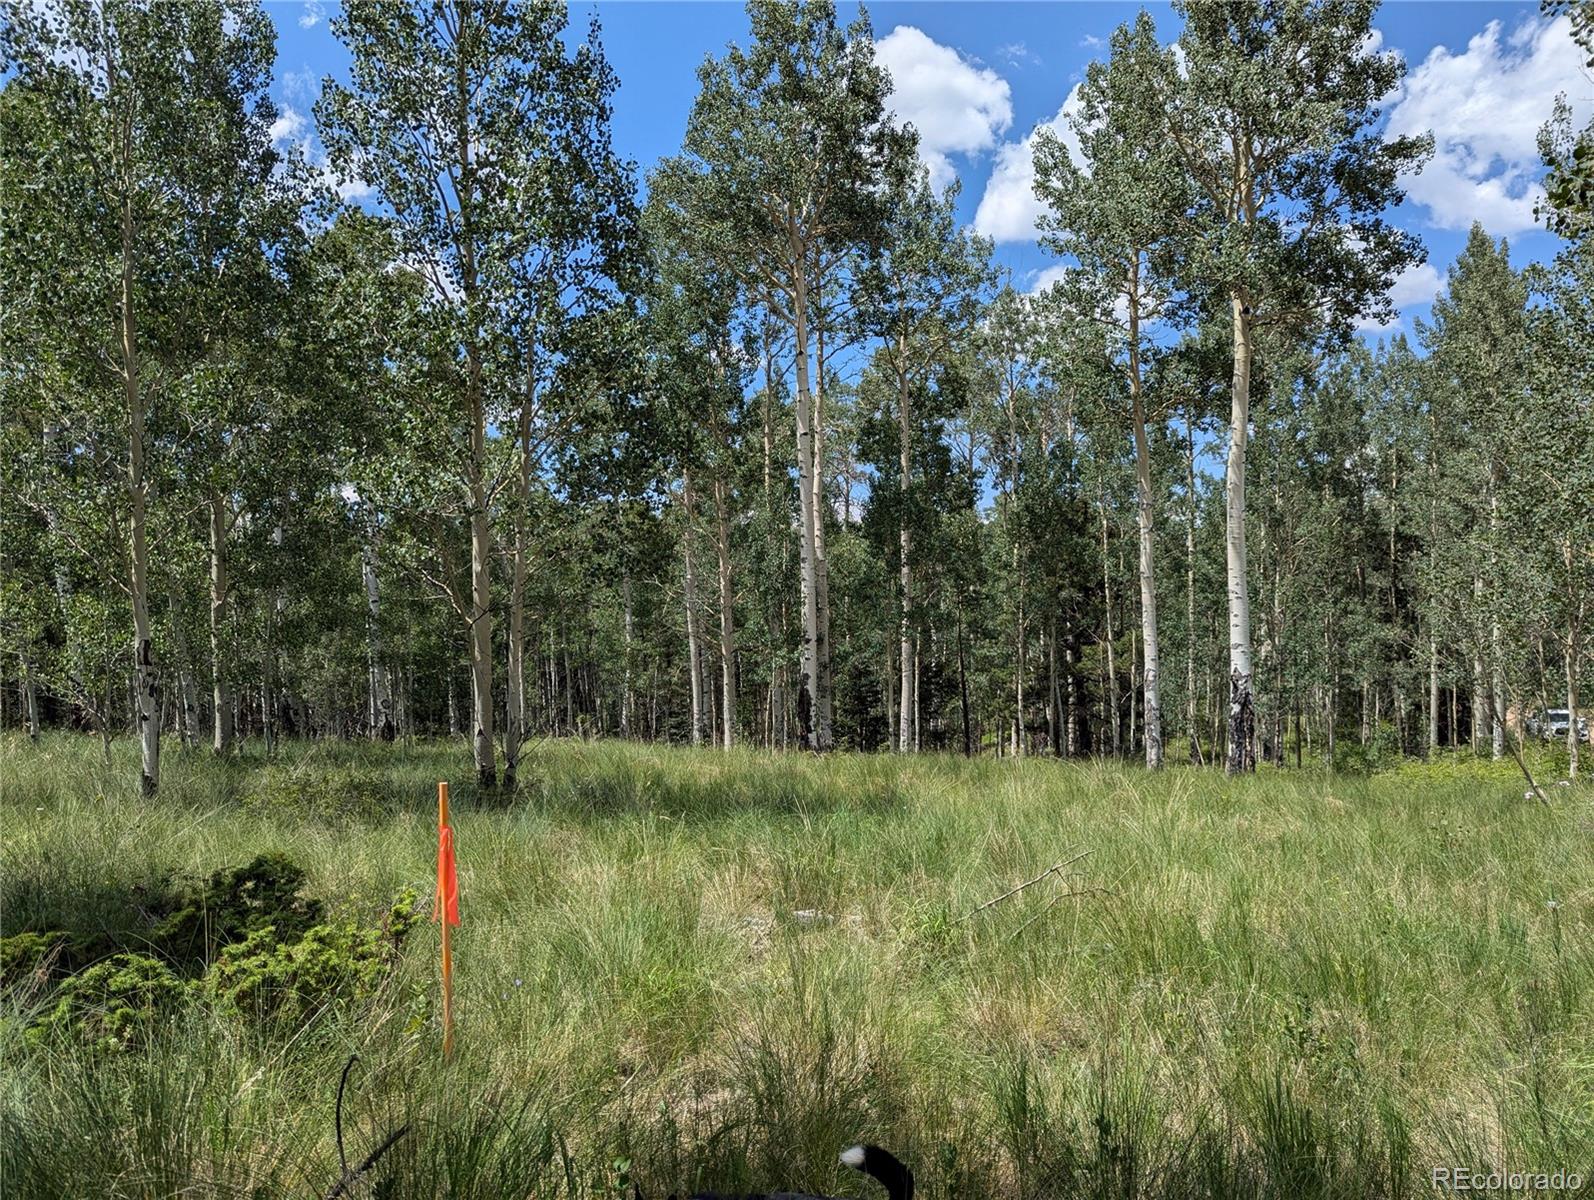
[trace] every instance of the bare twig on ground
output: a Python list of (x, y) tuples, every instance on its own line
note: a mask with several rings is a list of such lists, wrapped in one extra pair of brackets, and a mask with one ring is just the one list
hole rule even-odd
[(1087, 849), (1054, 864), (1035, 877), (980, 905), (959, 919), (957, 923), (961, 923), (1055, 874), (1059, 873), (1066, 867), (1088, 855), (1091, 851)]

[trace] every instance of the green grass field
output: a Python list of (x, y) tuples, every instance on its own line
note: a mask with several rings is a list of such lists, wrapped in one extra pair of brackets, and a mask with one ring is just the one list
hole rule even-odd
[[(834, 1161), (853, 1140), (877, 1140), (911, 1163), (924, 1197), (1309, 1197), (1429, 1195), (1432, 1166), (1581, 1171), (1594, 1195), (1594, 812), (1588, 788), (1550, 789), (1550, 807), (1526, 801), (1514, 767), (1464, 761), (1355, 778), (1283, 771), (1235, 781), (1207, 771), (845, 755), (824, 760), (604, 744), (542, 744), (511, 803), (454, 788), (464, 924), (456, 936), (458, 1051), (440, 1059), (435, 926), (415, 928), (396, 967), (363, 996), (328, 994), (291, 1025), (245, 1021), (193, 990), (142, 1039), (116, 1050), (38, 1026), (57, 986), (29, 974), (4, 991), (3, 1184), (7, 1197), (322, 1196), (338, 1175), (332, 1107), (340, 1068), (356, 1052), (345, 1124), (351, 1162), (403, 1122), (411, 1131), (382, 1163), (380, 1196), (535, 1198), (794, 1186), (868, 1198), (879, 1191)], [(131, 759), (105, 774), (96, 744), (63, 736), (3, 745), (3, 932), (65, 929), (139, 946), (143, 896), (273, 850), (294, 858), (334, 914), (373, 923), (407, 884), (429, 894), (435, 855), (434, 781), (470, 775), (462, 746), (292, 745), (275, 765), (171, 753), (157, 802), (130, 797)], [(1062, 884), (1051, 877), (971, 917), (978, 906), (1083, 850)]]

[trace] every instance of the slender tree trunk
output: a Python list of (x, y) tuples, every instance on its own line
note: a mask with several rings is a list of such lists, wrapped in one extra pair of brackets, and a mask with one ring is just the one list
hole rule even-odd
[(917, 753), (921, 748), (921, 699), (923, 694), (919, 673), (925, 657), (920, 651), (916, 634), (914, 659), (915, 669), (913, 682), (914, 702), (912, 713), (912, 750)]
[(899, 638), (899, 655), (901, 674), (901, 702), (897, 749), (906, 753), (912, 746), (912, 725), (916, 704), (916, 687), (917, 673), (915, 656), (912, 563), (912, 532), (910, 515), (911, 481), (911, 421), (909, 384), (906, 357), (907, 350), (905, 333), (899, 332), (897, 340), (897, 363), (899, 411), (899, 550), (900, 554), (899, 575), (900, 603)]
[[(1020, 539), (1015, 528), (1009, 533), (1012, 543), (1011, 573), (1015, 602), (1013, 637), (1014, 695), (1011, 747), (1014, 757), (1022, 756), (1024, 750), (1024, 691), (1026, 630), (1025, 625), (1025, 574)], [(1010, 370), (1006, 382), (1006, 407), (1009, 426), (1008, 434), (1010, 470), (1007, 495), (1008, 514), (1011, 521), (1021, 474), (1022, 450), (1017, 411), (1017, 388)]]
[[(1580, 762), (1579, 712), (1578, 708), (1580, 671), (1584, 641), (1582, 633), (1587, 609), (1587, 591), (1579, 593), (1577, 604), (1569, 619), (1564, 644), (1564, 659), (1568, 715), (1567, 739), (1569, 760), (1569, 779), (1575, 782), (1578, 777)], [(1577, 548), (1569, 536), (1562, 541), (1562, 551), (1569, 578), (1574, 576)]]
[(834, 696), (828, 579), (828, 556), (826, 547), (824, 486), (825, 442), (824, 407), (825, 385), (825, 330), (822, 308), (815, 323), (817, 372), (813, 389), (812, 423), (814, 542), (816, 585), (816, 617), (819, 633), (817, 660), (818, 688), (815, 699), (815, 716), (816, 742), (821, 750), (827, 751), (833, 748)]
[(1284, 709), (1284, 656), (1286, 611), (1282, 591), (1282, 556), (1276, 553), (1273, 573), (1272, 652), (1274, 668), (1274, 698), (1272, 708), (1273, 759), (1275, 766), (1282, 768), (1284, 763), (1285, 714)]
[(1338, 709), (1338, 685), (1339, 675), (1336, 660), (1333, 651), (1332, 623), (1330, 618), (1325, 618), (1324, 626), (1325, 640), (1325, 655), (1330, 665), (1330, 681), (1326, 692), (1325, 713), (1325, 740), (1328, 770), (1332, 772), (1336, 769), (1335, 750)]
[(496, 790), (497, 776), (492, 679), (493, 616), (491, 606), (491, 568), (492, 546), (485, 481), (486, 459), (485, 410), (482, 393), (479, 358), (473, 342), (467, 354), (470, 379), (470, 443), (465, 465), (471, 537), (471, 595), (469, 628), (474, 718), (473, 755), (480, 789)]
[(1081, 751), (1079, 721), (1079, 701), (1076, 671), (1076, 653), (1073, 634), (1071, 630), (1065, 645), (1065, 671), (1064, 686), (1066, 710), (1065, 715), (1065, 740), (1068, 758), (1077, 757)]
[(802, 599), (803, 641), (797, 707), (799, 738), (803, 749), (821, 752), (830, 749), (829, 706), (818, 703), (822, 684), (821, 662), (825, 655), (826, 636), (819, 592), (819, 494), (809, 367), (806, 282), (800, 268), (795, 274), (794, 302), (796, 397), (796, 445), (801, 516), (800, 562)]
[[(785, 670), (781, 648), (785, 629), (784, 604), (778, 609), (773, 605), (769, 607), (767, 635), (770, 653), (768, 695), (768, 739), (771, 747), (785, 748), (788, 740)], [(766, 325), (764, 333), (764, 373), (765, 383), (763, 408), (764, 506), (770, 529), (777, 530), (774, 485), (774, 409), (775, 403), (774, 330), (772, 325)], [(783, 530), (781, 535), (782, 559), (789, 550), (789, 540)]]
[(1568, 777), (1573, 783), (1577, 780), (1579, 772), (1580, 741), (1578, 704), (1579, 700), (1579, 662), (1580, 654), (1577, 646), (1576, 629), (1574, 625), (1574, 636), (1569, 639), (1564, 657), (1568, 716), (1567, 744), (1568, 754)]
[(180, 701), (177, 712), (178, 731), (181, 745), (185, 750), (193, 747), (198, 737), (199, 710), (190, 652), (176, 594), (171, 594), (168, 599), (173, 642), (177, 660)]
[(30, 740), (36, 743), (40, 737), (40, 723), (37, 687), (32, 663), (30, 657), (25, 651), (19, 654), (19, 682), (22, 702), (24, 727)]
[[(266, 613), (267, 637), (262, 656), (262, 716), (268, 757), (276, 754), (279, 742), (281, 701), (280, 696), (279, 645), (281, 624), (286, 608), (286, 599), (282, 585), (279, 581), (271, 587)], [(284, 538), (283, 528), (280, 522), (274, 525), (271, 539), (274, 555), (280, 560)]]
[(1230, 681), (1228, 774), (1255, 770), (1254, 737), (1253, 665), (1247, 571), (1245, 520), (1245, 461), (1248, 436), (1251, 359), (1252, 355), (1249, 300), (1243, 291), (1236, 289), (1231, 295), (1233, 327), (1233, 369), (1230, 443), (1226, 466), (1226, 553), (1230, 646)]
[(620, 728), (621, 738), (629, 740), (633, 735), (634, 682), (634, 617), (633, 586), (631, 576), (628, 570), (622, 579), (623, 623), (623, 666), (620, 714)]
[(1440, 699), (1439, 654), (1436, 638), (1430, 633), (1429, 643), (1428, 700), (1427, 759), (1432, 761), (1439, 746), (1439, 715)]
[(392, 697), (381, 637), (380, 599), (377, 536), (373, 519), (367, 529), (362, 548), (362, 573), (366, 598), (367, 652), (367, 726), (369, 739), (391, 741), (394, 736)]
[(690, 678), (691, 712), (690, 738), (692, 746), (700, 746), (705, 739), (704, 726), (705, 701), (703, 683), (701, 640), (698, 626), (696, 569), (694, 550), (695, 498), (691, 470), (683, 471), (683, 510), (685, 519), (683, 537), (684, 573), (684, 598)]
[(970, 701), (967, 677), (967, 666), (964, 639), (964, 624), (961, 603), (958, 608), (956, 629), (963, 750), (965, 757), (972, 757), (973, 748)]
[(1057, 623), (1054, 617), (1047, 638), (1048, 692), (1048, 738), (1054, 757), (1064, 757), (1066, 749), (1063, 733), (1061, 693), (1058, 668), (1057, 637)]
[(770, 506), (773, 494), (774, 423), (773, 412), (775, 400), (773, 388), (774, 370), (773, 329), (766, 325), (763, 338), (765, 387), (762, 408), (763, 488), (767, 510)]
[(218, 755), (229, 755), (233, 749), (235, 735), (230, 667), (226, 648), (227, 634), (226, 624), (229, 589), (226, 554), (227, 528), (226, 502), (219, 489), (212, 488), (208, 504), (209, 526), (209, 575), (210, 581), (209, 636), (213, 689), (213, 750)]
[[(136, 718), (141, 750), (140, 791), (146, 797), (158, 792), (160, 776), (161, 679), (153, 643), (148, 596), (149, 560), (146, 509), (148, 486), (145, 469), (146, 411), (139, 373), (139, 350), (133, 290), (135, 237), (131, 200), (131, 181), (124, 178), (121, 218), (121, 364), (129, 429), (128, 492), (129, 502), (129, 588), (133, 620), (136, 679)], [(130, 116), (123, 128), (124, 168), (131, 156)]]
[(718, 560), (722, 707), (721, 722), (723, 749), (730, 750), (734, 744), (737, 706), (736, 671), (737, 654), (734, 612), (734, 592), (730, 541), (729, 510), (724, 473), (717, 473), (714, 482), (714, 496), (716, 515), (716, 544)]
[[(1022, 756), (1025, 752), (1025, 708), (1024, 685), (1026, 670), (1026, 634), (1022, 584), (1020, 582), (1015, 626), (1015, 699), (1012, 748), (1015, 756)], [(1015, 580), (1021, 579), (1018, 552), (1015, 545)]]
[(1137, 257), (1129, 305), (1129, 338), (1130, 380), (1136, 455), (1137, 509), (1139, 532), (1139, 565), (1144, 674), (1143, 681), (1145, 740), (1145, 761), (1148, 768), (1160, 769), (1164, 763), (1160, 701), (1160, 656), (1154, 564), (1154, 515), (1149, 448), (1146, 431), (1146, 415), (1141, 379), (1138, 300), (1139, 296), (1139, 266)]
[(517, 417), (516, 440), (517, 466), (509, 606), (503, 784), (512, 793), (516, 786), (521, 752), (527, 729), (526, 678), (525, 600), (530, 534), (529, 530), (533, 469), (532, 421), (537, 399), (535, 386), (537, 355), (537, 344), (534, 336), (528, 341), (526, 373)]
[[(467, 631), (470, 647), (474, 724), (473, 753), (479, 789), (491, 791), (498, 787), (493, 690), (493, 617), (491, 599), (492, 538), (487, 490), (487, 417), (483, 378), (480, 287), (475, 209), (478, 173), (474, 157), (475, 133), (471, 126), (471, 86), (463, 53), (455, 53), (455, 141), (458, 151), (457, 202), (454, 241), (461, 271), (462, 311), (468, 329), (462, 343), (469, 422), (463, 481), (467, 500), (471, 543), (471, 588)], [(461, 7), (456, 45), (466, 45), (478, 36), (473, 6)]]
[(897, 702), (897, 690), (899, 679), (896, 657), (896, 648), (888, 639), (885, 648), (884, 673), (883, 679), (886, 737), (887, 747), (894, 751), (898, 749), (897, 736), (899, 713)]
[[(1505, 733), (1504, 722), (1506, 714), (1503, 668), (1502, 632), (1498, 614), (1498, 596), (1491, 596), (1490, 641), (1491, 668), (1490, 689), (1491, 736), (1491, 758), (1498, 761), (1505, 755)], [(1489, 488), (1491, 547), (1490, 558), (1493, 563), (1499, 534), (1499, 506), (1496, 477), (1491, 473)]]
[(1103, 560), (1105, 627), (1105, 679), (1112, 754), (1116, 759), (1122, 755), (1120, 714), (1121, 700), (1116, 669), (1115, 633), (1113, 619), (1114, 599), (1112, 589), (1109, 529), (1104, 495), (1099, 499), (1100, 507)]
[(1187, 610), (1186, 665), (1186, 717), (1190, 740), (1189, 759), (1194, 766), (1203, 763), (1197, 720), (1197, 704), (1195, 658), (1196, 629), (1195, 616), (1195, 583), (1197, 504), (1194, 467), (1193, 426), (1188, 405), (1184, 411), (1187, 448), (1186, 471), (1187, 503), (1186, 544), (1186, 606)]
[(1128, 697), (1128, 726), (1126, 747), (1131, 754), (1137, 744), (1139, 708), (1136, 703), (1137, 693), (1142, 683), (1139, 666), (1139, 645), (1138, 630), (1131, 626), (1131, 638), (1129, 672), (1130, 682)]

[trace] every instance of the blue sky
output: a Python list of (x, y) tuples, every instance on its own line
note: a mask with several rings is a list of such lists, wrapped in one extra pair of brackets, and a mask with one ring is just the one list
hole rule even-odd
[[(1594, 111), (1594, 85), (1567, 33), (1565, 17), (1551, 24), (1532, 3), (1385, 3), (1375, 22), (1375, 40), (1407, 58), (1408, 79), (1386, 110), (1395, 132), (1434, 130), (1440, 149), (1394, 217), (1429, 247), (1429, 264), (1406, 273), (1392, 291), (1407, 333), (1439, 287), (1474, 218), (1510, 242), (1516, 264), (1553, 255), (1557, 240), (1533, 226), (1531, 212), (1539, 174), (1535, 138), (1557, 92), (1567, 92), (1580, 124)], [(933, 176), (962, 180), (961, 217), (997, 241), (997, 255), (1022, 290), (1036, 287), (1055, 264), (1034, 242), (1028, 139), (1036, 125), (1057, 122), (1089, 60), (1102, 54), (1109, 33), (1139, 10), (1139, 4), (897, 0), (868, 6), (881, 56), (894, 71), (896, 110), (919, 128)], [(573, 21), (582, 24), (595, 11), (621, 85), (613, 106), (615, 146), (643, 172), (679, 147), (702, 58), (748, 36), (741, 3), (629, 0), (572, 6)], [(337, 5), (320, 0), (276, 0), (268, 6), (280, 33), (276, 97), (283, 112), (279, 135), (314, 143), (310, 107), (323, 76), (342, 76), (348, 58), (327, 25)], [(1177, 21), (1166, 5), (1148, 5), (1167, 40), (1177, 35)]]

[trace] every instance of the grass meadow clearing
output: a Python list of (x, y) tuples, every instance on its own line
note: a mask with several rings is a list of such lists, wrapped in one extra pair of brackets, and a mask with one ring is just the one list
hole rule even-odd
[[(872, 1139), (908, 1160), (926, 1197), (1372, 1197), (1428, 1195), (1434, 1165), (1594, 1173), (1594, 809), (1588, 788), (1550, 789), (1551, 806), (1526, 801), (1514, 766), (1458, 761), (1361, 777), (1266, 770), (1247, 780), (1199, 770), (839, 754), (822, 760), (598, 743), (540, 744), (512, 801), (475, 797), (463, 745), (291, 744), (272, 762), (172, 753), (157, 802), (129, 795), (135, 746), (119, 742), (111, 775), (87, 738), (4, 743), (3, 932), (66, 930), (137, 949), (148, 928), (147, 896), (272, 851), (296, 861), (330, 915), (372, 923), (408, 885), (429, 896), (436, 857), (434, 781), (453, 778), (463, 923), (456, 936), (457, 1049), (447, 1065), (439, 1052), (436, 926), (419, 923), (370, 987), (316, 996), (294, 1021), (259, 1022), (190, 983), (143, 1035), (111, 1049), (44, 1021), (60, 983), (26, 971), (4, 990), (3, 1184), (7, 1197), (323, 1196), (338, 1175), (333, 1106), (340, 1069), (356, 1053), (344, 1123), (351, 1163), (403, 1123), (410, 1131), (381, 1163), (374, 1194), (395, 1197), (564, 1197), (792, 1187), (871, 1197), (877, 1189), (835, 1164), (842, 1146)], [(1087, 850), (1062, 872), (970, 917), (979, 905)]]

